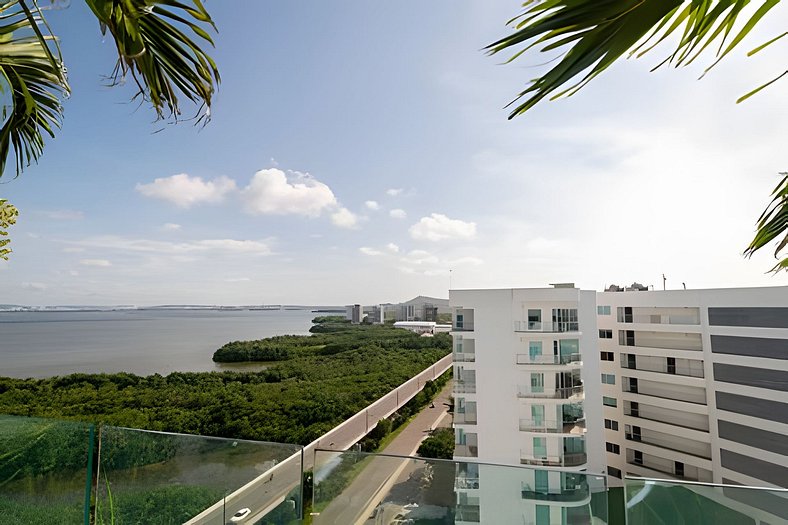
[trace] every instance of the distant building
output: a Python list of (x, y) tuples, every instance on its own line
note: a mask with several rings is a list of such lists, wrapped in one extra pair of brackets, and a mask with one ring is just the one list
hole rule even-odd
[(394, 323), (394, 328), (401, 328), (409, 330), (419, 334), (424, 334), (447, 333), (451, 332), (452, 325), (448, 324), (438, 324), (433, 321), (398, 321)]
[(448, 299), (442, 299), (425, 296), (418, 296), (408, 301), (396, 305), (395, 316), (395, 321), (433, 321), (437, 322), (439, 314), (452, 314)]
[(363, 319), (363, 311), (361, 305), (357, 304), (346, 306), (346, 319), (350, 321), (353, 324), (360, 324)]

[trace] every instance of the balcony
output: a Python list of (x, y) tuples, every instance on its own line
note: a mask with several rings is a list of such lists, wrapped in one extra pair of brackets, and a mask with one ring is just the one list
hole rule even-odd
[(452, 330), (456, 332), (470, 332), (474, 330), (474, 309), (456, 309), (453, 318), (453, 326)]
[(578, 502), (590, 498), (591, 495), (588, 484), (582, 476), (581, 481), (574, 486), (555, 489), (537, 490), (530, 485), (526, 484), (522, 484), (521, 494), (523, 499), (543, 501), (562, 502)]
[(453, 362), (475, 362), (475, 353), (471, 353), (463, 352), (462, 353), (454, 352), (453, 355)]
[[(642, 443), (696, 457), (709, 460), (711, 459), (711, 447), (710, 443), (705, 443), (682, 437), (671, 435), (645, 428), (635, 427), (634, 432), (633, 430), (625, 431), (625, 439), (632, 442)], [(626, 428), (631, 429), (631, 425), (625, 425)]]
[(560, 365), (573, 364), (582, 365), (582, 356), (579, 354), (563, 355), (541, 355), (517, 354), (516, 359), (516, 363), (519, 365)]
[(478, 489), (480, 486), (479, 481), (479, 477), (468, 477), (458, 476), (455, 480), (455, 490), (467, 490)]
[(455, 448), (454, 453), (455, 457), (478, 457), (478, 445), (459, 444), (455, 444)]
[(582, 435), (585, 431), (585, 419), (558, 421), (537, 420), (529, 419), (520, 419), (519, 424), (520, 430), (526, 432), (553, 433), (562, 433)]
[(477, 424), (477, 414), (474, 410), (474, 412), (456, 412), (454, 415), (454, 420), (453, 420), (455, 424)]
[(564, 333), (579, 332), (579, 322), (551, 322), (547, 321), (543, 322), (539, 321), (514, 321), (514, 331), (519, 332), (557, 333)]
[(575, 467), (583, 465), (587, 463), (587, 454), (584, 452), (579, 452), (575, 453), (569, 453), (559, 456), (524, 454), (521, 453), (520, 463), (526, 465), (532, 465), (552, 467)]
[(579, 385), (573, 387), (559, 388), (552, 390), (539, 392), (523, 388), (518, 389), (517, 398), (561, 399), (578, 399), (583, 395), (584, 389), (583, 385)]
[(456, 509), (455, 520), (461, 522), (479, 523), (481, 519), (480, 509), (479, 505), (471, 505), (457, 504)]
[(650, 356), (629, 354), (621, 353), (621, 367), (627, 369), (658, 373), (678, 376), (704, 378), (703, 360), (678, 359), (655, 356)]
[(472, 394), (476, 393), (476, 381), (468, 381), (458, 380), (454, 382), (454, 393), (466, 394), (470, 393)]

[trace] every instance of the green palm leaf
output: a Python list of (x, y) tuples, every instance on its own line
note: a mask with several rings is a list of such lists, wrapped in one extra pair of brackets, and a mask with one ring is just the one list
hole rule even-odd
[[(772, 193), (773, 199), (758, 219), (756, 235), (743, 254), (749, 258), (758, 250), (775, 240), (779, 241), (774, 253), (775, 257), (779, 259), (779, 253), (788, 246), (788, 209), (788, 172), (779, 174), (783, 177)], [(775, 265), (770, 271), (777, 272), (781, 270), (788, 270), (788, 256)]]
[(4, 99), (1, 112), (2, 126), (0, 130), (0, 177), (4, 171), (12, 147), (15, 155), (17, 176), (27, 166), (38, 159), (42, 152), (44, 143), (43, 134), (54, 136), (54, 129), (60, 127), (62, 116), (61, 99), (69, 90), (62, 61), (56, 45), (49, 46), (56, 41), (50, 34), (43, 35), (39, 27), (43, 20), (37, 6), (29, 7), (23, 0), (5, 3), (0, 9), (0, 93)]
[[(559, 62), (524, 89), (510, 105), (518, 102), (508, 118), (522, 114), (546, 97), (555, 98), (571, 95), (610, 66), (624, 54), (641, 56), (673, 34), (681, 34), (675, 49), (660, 65), (671, 64), (677, 67), (690, 64), (712, 44), (718, 44), (715, 61), (707, 71), (738, 46), (760, 20), (777, 4), (780, 0), (763, 0), (748, 19), (737, 25), (750, 0), (530, 0), (523, 3), (524, 12), (512, 20), (515, 32), (485, 47), (490, 54), (513, 50), (511, 61), (521, 56), (525, 50), (540, 46), (542, 52), (560, 49), (565, 51)], [(778, 37), (756, 48), (754, 52), (776, 41)], [(758, 91), (773, 81), (753, 90)]]
[(118, 53), (118, 60), (111, 76), (112, 84), (119, 83), (130, 75), (138, 89), (136, 97), (141, 97), (152, 104), (159, 118), (171, 117), (177, 120), (180, 116), (179, 96), (183, 96), (200, 106), (198, 122), (210, 118), (210, 108), (213, 94), (220, 80), (219, 72), (213, 60), (198, 44), (214, 44), (206, 28), (215, 29), (213, 22), (200, 0), (193, 0), (188, 4), (172, 0), (85, 0), (100, 22), (102, 33), (109, 31), (115, 41)]

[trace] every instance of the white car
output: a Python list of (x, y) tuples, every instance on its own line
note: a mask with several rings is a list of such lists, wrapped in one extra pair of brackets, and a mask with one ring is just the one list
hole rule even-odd
[(251, 514), (251, 510), (248, 508), (242, 508), (235, 513), (230, 519), (230, 522), (235, 523), (240, 522), (244, 519)]

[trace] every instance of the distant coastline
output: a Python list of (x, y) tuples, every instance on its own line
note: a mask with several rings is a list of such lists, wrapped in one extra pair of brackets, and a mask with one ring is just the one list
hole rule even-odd
[(249, 305), (190, 305), (186, 304), (180, 305), (171, 304), (146, 306), (128, 305), (109, 305), (105, 306), (87, 305), (36, 305), (30, 306), (26, 305), (0, 304), (0, 312), (104, 312), (137, 310), (141, 311), (156, 310), (196, 310), (219, 311), (278, 311), (282, 310), (305, 311), (320, 313), (344, 313), (344, 306), (271, 304)]

